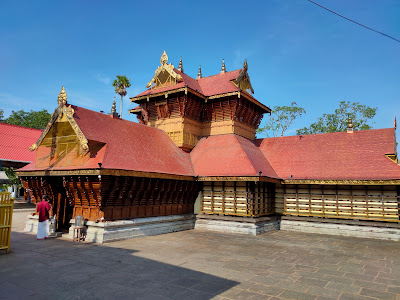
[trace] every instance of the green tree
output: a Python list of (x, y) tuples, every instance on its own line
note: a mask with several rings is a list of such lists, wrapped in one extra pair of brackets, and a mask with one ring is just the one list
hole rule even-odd
[(5, 171), (6, 174), (9, 179), (10, 183), (13, 184), (17, 185), (21, 185), (19, 178), (18, 179), (13, 168), (3, 167), (2, 170)]
[(372, 124), (375, 123), (371, 121), (375, 116), (377, 108), (372, 108), (366, 105), (363, 105), (358, 102), (350, 103), (350, 101), (341, 101), (338, 109), (336, 109), (334, 113), (330, 114), (323, 114), (322, 117), (319, 117), (316, 122), (311, 124), (309, 127), (305, 127), (297, 130), (297, 135), (316, 134), (321, 133), (346, 131), (348, 123), (349, 116), (352, 120), (354, 130), (363, 130), (372, 129)]
[(272, 137), (283, 136), (284, 134), (296, 119), (300, 117), (306, 113), (305, 109), (297, 106), (298, 105), (294, 102), (289, 106), (277, 106), (273, 107), (271, 114), (268, 119), (264, 127), (257, 129), (257, 133), (265, 133), (268, 137)]
[(117, 79), (115, 79), (112, 85), (114, 88), (115, 86), (115, 92), (121, 96), (121, 100), (120, 117), (122, 118), (123, 99), (123, 96), (126, 96), (127, 93), (125, 89), (131, 86), (130, 81), (131, 80), (126, 77), (127, 76), (117, 75)]
[(1, 108), (0, 110), (0, 122), (4, 122), (4, 118), (3, 120), (4, 116), (4, 112)]
[(26, 112), (23, 110), (15, 111), (13, 110), (10, 116), (6, 119), (5, 118), (5, 122), (10, 124), (33, 128), (42, 129), (44, 129), (46, 126), (51, 117), (50, 112), (49, 114), (47, 110), (35, 111), (31, 110), (30, 112)]

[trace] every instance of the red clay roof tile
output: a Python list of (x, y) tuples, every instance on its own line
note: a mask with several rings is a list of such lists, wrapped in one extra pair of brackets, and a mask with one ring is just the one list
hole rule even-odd
[(279, 176), (284, 179), (353, 180), (369, 180), (392, 179), (400, 179), (400, 166), (385, 156), (385, 154), (391, 154), (395, 153), (395, 133), (393, 128), (389, 129), (382, 129), (358, 131), (351, 133), (343, 132), (308, 135), (295, 136), (271, 138), (256, 140), (256, 143)]
[(10, 161), (27, 162), (31, 162), (35, 160), (35, 152), (31, 152), (28, 148), (35, 143), (41, 134), (43, 130), (29, 128), (20, 126), (3, 123), (0, 123), (0, 160)]
[(279, 178), (260, 150), (255, 146), (254, 142), (240, 136), (233, 134), (220, 135), (204, 137), (197, 144), (190, 154), (196, 175), (201, 176), (258, 176), (261, 170), (263, 176), (274, 178)]

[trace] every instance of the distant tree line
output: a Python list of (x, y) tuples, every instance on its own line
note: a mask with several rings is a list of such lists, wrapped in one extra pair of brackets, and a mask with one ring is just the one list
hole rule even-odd
[(23, 110), (15, 111), (13, 110), (8, 118), (4, 118), (4, 111), (0, 108), (0, 122), (16, 125), (32, 128), (41, 129), (43, 130), (46, 126), (50, 119), (51, 115), (48, 111), (44, 109), (39, 111), (35, 111), (31, 110), (32, 111), (27, 112)]
[[(295, 134), (301, 135), (346, 131), (349, 118), (352, 118), (353, 127), (354, 131), (372, 129), (373, 121), (372, 121), (376, 114), (377, 107), (371, 107), (358, 103), (360, 102), (341, 101), (338, 108), (332, 113), (325, 113), (309, 126), (297, 130)], [(291, 106), (273, 106), (271, 115), (267, 120), (265, 126), (257, 129), (257, 133), (264, 134), (268, 137), (273, 137), (284, 136), (285, 133), (295, 120), (303, 116), (306, 112), (304, 108), (298, 106), (294, 101)]]

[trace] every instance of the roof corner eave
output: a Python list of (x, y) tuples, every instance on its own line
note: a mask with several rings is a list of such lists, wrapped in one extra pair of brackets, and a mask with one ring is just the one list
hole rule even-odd
[(389, 179), (367, 180), (327, 180), (305, 179), (295, 179), (297, 180), (290, 179), (286, 179), (281, 182), (284, 184), (299, 184), (322, 185), (400, 185), (400, 179)]
[(160, 96), (168, 94), (179, 93), (177, 92), (185, 91), (186, 94), (189, 90), (191, 93), (196, 95), (200, 97), (201, 98), (205, 99), (208, 97), (206, 97), (202, 94), (199, 92), (188, 87), (180, 87), (182, 88), (173, 89), (157, 93), (147, 95), (132, 97), (130, 99), (131, 104), (133, 102), (140, 104), (139, 103), (139, 101), (143, 101), (142, 100)]
[(206, 182), (207, 181), (247, 181), (262, 182), (281, 183), (281, 179), (272, 178), (265, 176), (198, 176), (198, 181)]
[(85, 169), (63, 170), (21, 170), (16, 172), (16, 175), (20, 177), (23, 176), (56, 176), (93, 175), (99, 176), (100, 175), (122, 176), (141, 177), (151, 178), (168, 179), (190, 181), (195, 181), (197, 177), (193, 176), (173, 174), (161, 173), (138, 171), (129, 170), (96, 168), (97, 169)]

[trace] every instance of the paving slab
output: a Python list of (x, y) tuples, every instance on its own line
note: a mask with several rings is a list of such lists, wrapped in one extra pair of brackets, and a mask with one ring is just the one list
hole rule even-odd
[(193, 230), (108, 243), (103, 245), (73, 242), (65, 237), (61, 237), (38, 241), (35, 235), (23, 231), (29, 210), (14, 210), (10, 254), (0, 253), (0, 299), (209, 299), (400, 299), (400, 242), (332, 236), (284, 231), (276, 231), (258, 236), (246, 236), (197, 230)]

